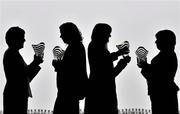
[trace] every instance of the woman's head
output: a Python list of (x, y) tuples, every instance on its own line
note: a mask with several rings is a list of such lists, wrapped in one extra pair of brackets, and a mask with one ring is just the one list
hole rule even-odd
[(92, 40), (92, 42), (103, 43), (103, 44), (108, 42), (109, 41), (109, 37), (112, 35), (110, 35), (112, 30), (111, 26), (107, 24), (103, 23), (99, 23), (97, 24), (96, 24), (93, 30), (91, 38)]
[(174, 50), (176, 43), (176, 37), (174, 32), (170, 30), (162, 30), (158, 32), (157, 32), (155, 36), (156, 36), (156, 42), (155, 42), (157, 46), (158, 49), (162, 51), (165, 51)]
[(71, 22), (65, 22), (67, 23), (63, 23), (59, 28), (60, 30), (61, 36), (60, 36), (64, 42), (65, 43), (70, 44), (76, 42), (81, 42), (82, 40), (81, 32), (79, 30), (75, 24)]
[(25, 31), (21, 28), (17, 26), (13, 27), (11, 27), (6, 33), (5, 40), (6, 38), (6, 42), (9, 47), (17, 48), (18, 49), (23, 48), (23, 45), (25, 41), (25, 37), (24, 39), (25, 35)]

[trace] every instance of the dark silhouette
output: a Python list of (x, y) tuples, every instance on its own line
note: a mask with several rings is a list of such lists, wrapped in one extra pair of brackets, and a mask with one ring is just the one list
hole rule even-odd
[(62, 60), (53, 60), (53, 65), (55, 68), (56, 73), (57, 71), (57, 87), (58, 91), (57, 96), (54, 107), (54, 114), (79, 114), (79, 100), (82, 100), (85, 96), (85, 92), (88, 76), (87, 78), (86, 65), (86, 60), (85, 49), (82, 43), (82, 38), (81, 34), (76, 25), (70, 22), (68, 22), (63, 24), (58, 28), (60, 29), (61, 37), (64, 43), (68, 44), (68, 46), (66, 49)]
[(111, 53), (108, 51), (107, 44), (111, 35), (111, 28), (108, 24), (102, 23), (98, 23), (100, 24), (96, 24), (94, 28), (91, 36), (92, 40), (89, 45), (88, 50), (88, 54), (90, 69), (90, 75), (88, 83), (89, 86), (87, 96), (85, 100), (85, 114), (118, 114), (117, 101), (116, 91), (115, 78), (126, 66), (129, 61), (130, 63), (130, 57), (126, 55), (123, 59), (119, 60), (119, 61), (115, 67), (113, 65), (113, 61), (117, 60), (120, 55), (126, 54), (130, 53), (128, 49), (120, 50), (116, 52)]
[(143, 69), (140, 71), (147, 81), (148, 89), (148, 94), (150, 97), (151, 102), (152, 114), (178, 114), (178, 104), (177, 93), (179, 89), (177, 85), (175, 84), (174, 79), (176, 73), (177, 67), (177, 59), (176, 55), (174, 51), (176, 42), (176, 37), (174, 33), (172, 31), (168, 30), (163, 30), (158, 32), (157, 31), (156, 38), (156, 42), (155, 40), (156, 45), (160, 52), (152, 59), (151, 64), (148, 64), (147, 61), (141, 61), (141, 62), (138, 66)]
[(29, 65), (26, 64), (19, 52), (20, 49), (24, 47), (23, 46), (25, 41), (25, 31), (22, 29), (18, 27), (11, 27), (7, 32), (5, 37), (7, 45), (8, 45), (8, 49), (5, 51), (3, 61), (4, 68), (6, 79), (6, 83), (4, 91), (3, 102), (3, 108), (4, 114), (12, 114), (12, 111), (15, 111), (19, 113), (17, 114), (27, 114), (28, 100), (28, 96), (32, 97), (32, 96), (29, 84), (36, 75), (40, 70), (40, 68), (39, 64), (43, 62), (42, 58), (37, 56), (34, 56), (34, 58), (33, 62)]

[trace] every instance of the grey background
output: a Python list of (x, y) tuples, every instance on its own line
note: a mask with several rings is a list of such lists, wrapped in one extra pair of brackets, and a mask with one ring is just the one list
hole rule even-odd
[[(80, 29), (84, 38), (83, 42), (87, 50), (87, 48), (93, 27), (96, 23), (103, 22), (110, 24), (113, 30), (111, 35), (112, 35), (108, 46), (110, 51), (117, 51), (115, 45), (119, 44), (126, 40), (130, 41), (130, 48), (132, 60), (128, 66), (124, 69), (116, 79), (118, 102), (118, 108), (145, 108), (150, 109), (150, 101), (147, 95), (147, 88), (146, 81), (140, 73), (140, 69), (136, 65), (136, 55), (134, 53), (138, 46), (142, 45), (149, 51), (148, 58), (148, 63), (158, 52), (155, 45), (155, 39), (154, 34), (161, 29), (171, 29), (176, 33), (177, 39), (176, 51), (179, 60), (180, 58), (180, 1), (176, 0), (113, 0), (102, 0), (94, 1), (87, 0), (83, 1), (75, 0), (58, 1), (52, 0), (14, 0), (1, 0), (0, 3), (0, 65), (0, 110), (3, 108), (2, 103), (3, 99), (2, 96), (5, 83), (5, 79), (2, 62), (3, 58), (3, 54), (7, 47), (5, 43), (5, 34), (9, 27), (14, 26), (22, 27), (26, 32), (25, 36), (26, 40), (24, 48), (20, 51), (27, 63), (30, 63), (33, 59), (34, 52), (31, 45), (43, 41), (45, 42), (46, 46), (45, 50), (44, 63), (41, 65), (42, 69), (32, 82), (31, 86), (34, 97), (29, 99), (29, 108), (52, 109), (55, 101), (57, 89), (56, 88), (56, 74), (51, 64), (52, 58), (53, 60), (52, 50), (54, 46), (59, 45), (65, 50), (66, 46), (59, 37), (60, 34), (58, 29), (59, 25), (65, 22), (70, 21), (74, 22)], [(178, 67), (178, 69), (175, 80), (178, 86), (180, 86), (180, 72)], [(83, 108), (84, 101), (81, 101), (81, 108)], [(87, 60), (87, 69), (89, 69), (88, 62)], [(180, 59), (178, 63), (180, 66)]]

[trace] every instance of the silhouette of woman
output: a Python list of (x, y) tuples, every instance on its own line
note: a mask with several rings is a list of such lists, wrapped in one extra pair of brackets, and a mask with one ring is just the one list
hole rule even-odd
[(140, 71), (147, 81), (148, 89), (148, 94), (150, 97), (151, 102), (152, 114), (178, 114), (178, 106), (177, 93), (179, 89), (177, 85), (175, 84), (174, 79), (177, 69), (177, 59), (176, 55), (174, 51), (176, 42), (176, 37), (174, 33), (172, 31), (168, 30), (164, 30), (157, 32), (155, 36), (156, 36), (156, 41), (155, 41), (157, 48), (160, 52), (152, 59), (151, 64), (148, 64), (147, 61), (143, 62), (141, 62), (138, 66), (143, 69)]
[(25, 40), (25, 31), (22, 29), (18, 27), (11, 27), (6, 33), (5, 39), (8, 46), (8, 49), (5, 51), (3, 60), (4, 70), (6, 78), (6, 84), (4, 89), (3, 102), (3, 109), (4, 113), (2, 114), (12, 114), (13, 111), (15, 111), (19, 113), (20, 114), (27, 114), (28, 102), (28, 97), (32, 97), (32, 96), (29, 84), (36, 75), (40, 70), (41, 69), (39, 65), (39, 64), (43, 62), (42, 58), (34, 55), (34, 59), (32, 63), (29, 65), (26, 64), (19, 52), (19, 50), (23, 48)]
[(85, 91), (86, 87), (85, 85), (88, 79), (86, 69), (86, 60), (85, 49), (82, 43), (82, 38), (81, 34), (76, 25), (70, 22), (68, 22), (63, 24), (59, 27), (61, 35), (60, 37), (61, 37), (64, 43), (68, 44), (68, 46), (66, 49), (62, 60), (60, 61), (53, 60), (53, 65), (55, 68), (56, 73), (57, 71), (57, 87), (58, 91), (57, 96), (54, 107), (54, 114), (79, 114), (79, 100), (83, 99), (85, 95)]
[(129, 61), (130, 63), (130, 58), (131, 57), (127, 56), (120, 60), (119, 61), (115, 67), (113, 65), (113, 61), (117, 60), (118, 56), (129, 53), (129, 51), (127, 50), (123, 50), (111, 53), (109, 52), (107, 48), (107, 44), (111, 35), (110, 36), (111, 31), (111, 27), (107, 24), (103, 23), (98, 23), (100, 24), (96, 24), (94, 28), (91, 36), (92, 40), (89, 45), (88, 50), (88, 56), (90, 68), (90, 75), (88, 83), (89, 86), (88, 91), (85, 102), (85, 114), (118, 114), (117, 102), (116, 91), (115, 78), (126, 66)]

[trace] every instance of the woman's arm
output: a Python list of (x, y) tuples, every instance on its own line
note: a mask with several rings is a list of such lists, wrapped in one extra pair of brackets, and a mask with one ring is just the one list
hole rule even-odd
[(119, 60), (119, 61), (115, 67), (113, 73), (115, 74), (113, 74), (115, 78), (127, 65), (127, 63), (129, 63), (131, 59), (131, 57), (127, 56), (123, 57), (125, 58)]

